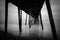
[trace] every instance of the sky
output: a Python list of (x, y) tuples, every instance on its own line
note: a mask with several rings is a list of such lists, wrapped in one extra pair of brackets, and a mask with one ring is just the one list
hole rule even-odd
[[(54, 20), (56, 28), (58, 34), (59, 36), (60, 30), (59, 32), (60, 28), (59, 30), (60, 26), (59, 28), (60, 24), (59, 26), (60, 22), (60, 17), (59, 19), (60, 15), (60, 0), (50, 0), (51, 7)], [(11, 25), (12, 24), (16, 24), (17, 25), (15, 28), (19, 29), (20, 28), (17, 28), (18, 25), (18, 11), (16, 10), (18, 10), (16, 6), (11, 3), (9, 3), (8, 6), (8, 24), (10, 24)], [(48, 12), (47, 11), (45, 2), (44, 2), (42, 10), (41, 10), (43, 22), (44, 26), (48, 26), (46, 25), (50, 26), (48, 15)], [(5, 0), (0, 0), (0, 23), (1, 24), (4, 24), (5, 22)], [(24, 25), (26, 14), (23, 10), (22, 12), (22, 18), (23, 20), (22, 22)], [(3, 27), (2, 28), (1, 25), (0, 26), (2, 29)], [(9, 28), (11, 28), (10, 26)], [(29, 16), (29, 15), (28, 14), (28, 16)], [(9, 25), (8, 25), (8, 26), (9, 26)]]

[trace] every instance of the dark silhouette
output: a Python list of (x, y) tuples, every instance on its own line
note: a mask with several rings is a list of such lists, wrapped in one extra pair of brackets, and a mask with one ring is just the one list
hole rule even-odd
[(8, 4), (7, 0), (5, 2), (5, 33), (7, 33), (7, 27), (8, 15)]
[(47, 5), (48, 14), (50, 22), (52, 32), (54, 39), (55, 40), (57, 40), (57, 36), (55, 26), (53, 17), (50, 4), (49, 0), (46, 0), (46, 7)]
[(26, 16), (25, 25), (27, 25), (27, 13)]
[[(44, 1), (46, 1), (46, 4), (48, 12), (50, 22), (53, 35), (54, 39), (57, 40), (57, 36), (55, 26), (53, 17), (50, 4), (49, 0), (6, 0), (5, 3), (5, 33), (7, 33), (7, 27), (8, 15), (8, 3), (10, 2), (16, 6), (18, 7), (19, 20), (19, 25), (20, 31), (21, 33), (21, 19), (19, 10), (23, 10), (28, 14), (35, 18), (36, 19), (38, 19), (39, 14), (40, 16), (42, 28), (43, 29), (42, 21), (41, 12), (40, 14), (37, 12), (40, 12), (43, 5)], [(32, 13), (30, 15), (29, 13), (31, 12), (29, 12), (31, 9)]]

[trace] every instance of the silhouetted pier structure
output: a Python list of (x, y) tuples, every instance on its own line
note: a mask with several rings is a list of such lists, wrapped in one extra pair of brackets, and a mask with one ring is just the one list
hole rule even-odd
[[(48, 12), (50, 22), (51, 26), (52, 33), (55, 40), (57, 40), (57, 36), (56, 32), (55, 25), (52, 13), (50, 4), (49, 0), (11, 0), (5, 0), (5, 33), (7, 33), (7, 29), (8, 17), (8, 3), (11, 3), (18, 7), (18, 11), (19, 23), (19, 29), (21, 33), (21, 24), (22, 26), (21, 22), (22, 20), (20, 14), (21, 13), (20, 10), (23, 10), (28, 14), (35, 18), (36, 19), (38, 19), (39, 14), (40, 16), (40, 17), (42, 28), (43, 30), (43, 26), (41, 14), (40, 10), (41, 12), (41, 9), (43, 5), (44, 1), (46, 2), (46, 4)], [(30, 14), (30, 10), (32, 13)], [(40, 11), (40, 14), (39, 13)]]

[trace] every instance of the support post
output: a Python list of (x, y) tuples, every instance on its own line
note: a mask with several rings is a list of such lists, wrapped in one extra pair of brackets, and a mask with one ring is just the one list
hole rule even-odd
[[(30, 21), (31, 17), (29, 14), (29, 28), (31, 28), (31, 19)], [(30, 12), (30, 14), (31, 14), (31, 13)]]
[(41, 13), (40, 11), (40, 20), (42, 29), (43, 31), (43, 25)]
[(29, 28), (31, 28), (31, 21), (30, 19), (31, 15), (30, 17), (31, 13), (31, 10), (29, 10), (29, 15), (30, 13), (29, 18)]
[(26, 16), (25, 25), (27, 25), (27, 13)]
[(48, 14), (51, 26), (52, 33), (54, 38), (54, 40), (57, 40), (57, 36), (55, 26), (52, 13), (50, 4), (49, 0), (46, 0), (46, 4), (48, 12)]
[(22, 26), (21, 21), (22, 23), (21, 18), (21, 13), (22, 13), (19, 8), (18, 6), (18, 13), (19, 25), (19, 32), (21, 32), (21, 24)]
[(5, 3), (5, 33), (7, 33), (7, 29), (8, 17), (8, 0), (6, 0)]

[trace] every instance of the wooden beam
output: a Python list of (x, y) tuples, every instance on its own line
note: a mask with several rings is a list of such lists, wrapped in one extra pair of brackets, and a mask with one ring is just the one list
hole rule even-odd
[(53, 17), (50, 4), (49, 0), (46, 0), (46, 4), (48, 12), (49, 20), (50, 20), (51, 28), (54, 39), (55, 40), (57, 40), (57, 36), (55, 26)]
[(27, 25), (27, 13), (26, 16), (25, 25)]
[(7, 33), (7, 29), (8, 17), (8, 0), (5, 0), (5, 33)]
[(43, 31), (43, 25), (41, 13), (40, 11), (40, 20), (42, 29)]
[(22, 21), (21, 20), (21, 13), (22, 13), (19, 8), (18, 6), (18, 13), (19, 25), (19, 31), (21, 32)]

